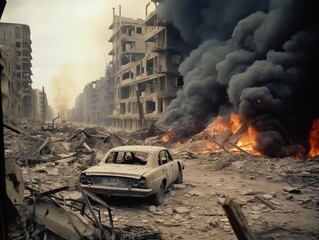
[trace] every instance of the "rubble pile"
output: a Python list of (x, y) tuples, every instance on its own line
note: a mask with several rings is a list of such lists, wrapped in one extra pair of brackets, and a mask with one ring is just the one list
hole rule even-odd
[[(151, 236), (155, 239), (161, 239), (161, 235), (149, 228), (129, 225), (115, 229), (112, 225), (112, 216), (110, 210), (105, 216), (101, 216), (101, 210), (95, 207), (82, 207), (91, 204), (88, 200), (83, 204), (83, 195), (79, 188), (78, 181), (81, 171), (99, 162), (110, 148), (130, 144), (142, 144), (144, 141), (131, 139), (127, 133), (123, 131), (115, 132), (111, 129), (86, 127), (87, 128), (73, 127), (69, 128), (65, 126), (61, 130), (57, 128), (53, 131), (27, 122), (23, 124), (23, 128), (20, 127), (21, 123), (10, 121), (5, 124), (4, 133), (6, 168), (7, 175), (10, 181), (7, 181), (7, 192), (12, 202), (18, 209), (10, 226), (9, 235), (10, 239), (81, 239), (131, 239), (135, 236), (139, 239), (147, 239)], [(98, 235), (93, 225), (103, 225), (101, 221), (108, 222), (111, 228), (103, 226)], [(93, 210), (98, 212), (98, 222), (94, 217), (84, 218), (83, 213), (87, 217)], [(93, 196), (95, 202), (102, 203), (104, 210), (107, 205), (103, 200), (97, 200), (99, 197)], [(103, 237), (100, 233), (107, 229), (107, 234)]]
[[(30, 122), (5, 121), (4, 133), (7, 180), (7, 194), (16, 209), (9, 232), (10, 239), (165, 239), (236, 239), (232, 221), (224, 207), (230, 196), (241, 208), (244, 221), (258, 239), (318, 239), (319, 229), (316, 223), (319, 216), (319, 159), (300, 160), (292, 158), (271, 158), (251, 155), (243, 151), (227, 151), (219, 146), (218, 151), (202, 151), (202, 145), (211, 138), (201, 133), (183, 143), (163, 142), (164, 131), (153, 126), (134, 132), (118, 131), (102, 127), (84, 127), (73, 125), (63, 125), (52, 131)], [(98, 163), (109, 149), (118, 146), (131, 144), (146, 145), (160, 145), (169, 147), (175, 159), (179, 158), (185, 161), (184, 184), (174, 184), (166, 195), (164, 203), (156, 208), (144, 199), (101, 198), (85, 191), (78, 184), (79, 174), (85, 169)]]

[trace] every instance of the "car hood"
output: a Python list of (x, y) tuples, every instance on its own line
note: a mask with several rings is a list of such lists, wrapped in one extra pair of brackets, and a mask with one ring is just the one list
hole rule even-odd
[(105, 176), (114, 176), (125, 177), (140, 178), (142, 175), (151, 170), (151, 168), (144, 166), (136, 165), (116, 164), (107, 164), (105, 165), (100, 165), (91, 167), (84, 171), (86, 175)]

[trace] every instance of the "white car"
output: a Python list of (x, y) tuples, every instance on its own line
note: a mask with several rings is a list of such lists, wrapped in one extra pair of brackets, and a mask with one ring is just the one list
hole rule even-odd
[(174, 160), (171, 155), (168, 149), (164, 147), (154, 146), (146, 146), (135, 145), (131, 146), (123, 146), (110, 149), (98, 165), (90, 167), (81, 173), (80, 179), (81, 187), (89, 191), (97, 194), (113, 196), (147, 197), (151, 196), (152, 203), (157, 206), (163, 203), (165, 192), (172, 183), (183, 183), (183, 176), (184, 162), (181, 160)]

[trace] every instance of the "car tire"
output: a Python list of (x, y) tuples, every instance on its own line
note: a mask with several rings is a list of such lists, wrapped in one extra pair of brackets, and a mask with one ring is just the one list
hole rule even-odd
[(159, 191), (155, 194), (153, 195), (151, 200), (152, 204), (155, 204), (153, 205), (158, 206), (162, 204), (164, 200), (165, 190), (164, 184), (162, 183), (161, 183)]
[(177, 179), (175, 181), (176, 184), (180, 184), (183, 183), (183, 174), (182, 170), (179, 170), (179, 173)]

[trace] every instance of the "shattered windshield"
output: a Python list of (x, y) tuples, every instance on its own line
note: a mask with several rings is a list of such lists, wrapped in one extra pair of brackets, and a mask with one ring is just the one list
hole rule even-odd
[(145, 165), (147, 162), (149, 155), (147, 152), (135, 151), (117, 151), (119, 152), (114, 152), (110, 153), (105, 162), (106, 163), (121, 164), (140, 165)]

